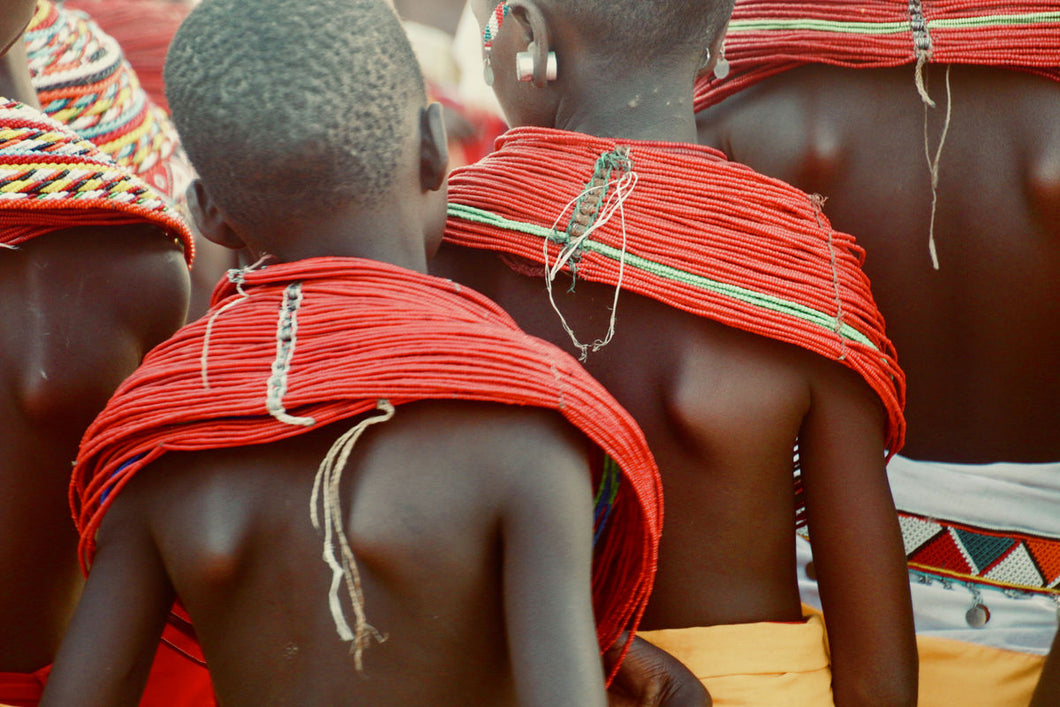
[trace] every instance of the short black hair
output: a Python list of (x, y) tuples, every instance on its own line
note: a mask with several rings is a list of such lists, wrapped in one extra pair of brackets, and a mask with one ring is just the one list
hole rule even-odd
[(237, 221), (251, 226), (278, 214), (298, 216), (342, 203), (371, 207), (391, 187), (396, 169), (407, 149), (406, 139), (411, 134), (410, 105), (427, 103), (423, 77), (399, 18), (384, 0), (205, 0), (187, 16), (173, 39), (165, 64), (166, 93), (178, 132), (198, 174), (223, 210)]
[(705, 50), (730, 18), (735, 0), (545, 0), (546, 4), (560, 10), (569, 20), (578, 24), (582, 36), (593, 37), (601, 48), (629, 52), (631, 61), (638, 61), (666, 55), (672, 51), (683, 52), (696, 48)]

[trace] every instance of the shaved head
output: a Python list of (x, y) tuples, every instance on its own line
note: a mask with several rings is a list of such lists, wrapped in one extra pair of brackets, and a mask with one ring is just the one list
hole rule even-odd
[(349, 203), (371, 208), (387, 193), (416, 128), (416, 109), (427, 105), (421, 70), (394, 9), (386, 0), (204, 0), (188, 16), (174, 37), (165, 66), (166, 93), (181, 139), (202, 180), (226, 214), (249, 226), (278, 213), (295, 216)]
[(705, 49), (729, 20), (735, 0), (538, 0), (542, 7), (554, 9), (579, 26), (579, 34), (594, 42), (598, 51), (610, 53), (628, 53), (633, 60), (686, 52), (694, 48)]

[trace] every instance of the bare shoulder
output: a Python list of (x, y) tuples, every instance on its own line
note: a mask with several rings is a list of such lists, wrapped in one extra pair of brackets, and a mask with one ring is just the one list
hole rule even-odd
[[(350, 493), (358, 504), (362, 499), (381, 500), (400, 497), (405, 506), (424, 500), (437, 504), (467, 505), (477, 496), (486, 504), (497, 500), (529, 476), (547, 480), (589, 468), (589, 441), (557, 412), (532, 407), (473, 401), (427, 400), (398, 405), (392, 419), (368, 427), (356, 443), (343, 471), (353, 481)], [(239, 488), (266, 507), (276, 499), (289, 499), (295, 487), (308, 499), (314, 475), (336, 439), (365, 419), (360, 415), (278, 442), (166, 454), (140, 471), (122, 494), (136, 490), (144, 503), (159, 499), (162, 518), (178, 509), (198, 515), (215, 489), (227, 499)], [(186, 493), (188, 503), (175, 502)]]
[(25, 306), (0, 311), (0, 330), (5, 335), (4, 357), (10, 384), (27, 419), (39, 419), (54, 425), (68, 422), (83, 429), (120, 382), (134, 369), (145, 353), (179, 327), (186, 311), (189, 277), (180, 246), (155, 226), (139, 225), (78, 227), (48, 233), (0, 255), (0, 300), (25, 302)]
[[(530, 492), (561, 497), (574, 484), (588, 485), (588, 447), (584, 437), (557, 413), (529, 407), (469, 401), (422, 401), (398, 405), (392, 419), (368, 427), (357, 441), (342, 472), (343, 504), (349, 515), (349, 531), (360, 556), (401, 558), (396, 548), (414, 548), (426, 538), (437, 538), (442, 527), (458, 537), (482, 537), (503, 516), (512, 500), (526, 498)], [(140, 471), (121, 493), (152, 517), (152, 523), (165, 545), (185, 556), (221, 558), (220, 566), (245, 552), (248, 542), (293, 544), (296, 538), (316, 538), (308, 516), (315, 476), (336, 439), (365, 419), (359, 416), (280, 441), (257, 445), (165, 454)]]
[[(564, 473), (556, 470), (571, 466), (587, 466), (589, 443), (586, 437), (556, 411), (540, 408), (491, 402), (434, 400), (400, 406), (385, 436), (380, 435), (378, 452), (384, 447), (405, 454), (422, 455), (424, 465), (429, 460), (451, 460), (470, 483), (501, 487), (524, 480), (529, 472), (535, 477)], [(416, 452), (409, 451), (413, 441)]]
[[(75, 276), (84, 309), (106, 307), (116, 323), (132, 330), (147, 348), (159, 343), (183, 323), (189, 295), (190, 278), (181, 245), (154, 225), (143, 223), (117, 226), (90, 226), (68, 229), (50, 234), (30, 243), (38, 248), (40, 261), (55, 271), (56, 280), (62, 275)], [(68, 289), (72, 283), (68, 280), (64, 282)]]
[(798, 347), (707, 320), (701, 320), (683, 337), (674, 377), (669, 387), (669, 414), (686, 433), (699, 438), (709, 448), (718, 449), (738, 446), (754, 455), (761, 455), (766, 447), (787, 454), (809, 403), (811, 368), (807, 352)]
[[(886, 427), (887, 415), (883, 402), (863, 376), (840, 361), (832, 360), (811, 352), (805, 352), (803, 368), (809, 382), (811, 398), (810, 413), (824, 414), (831, 418), (844, 429), (849, 421), (853, 429), (877, 429), (882, 436)], [(871, 437), (874, 444), (877, 438), (874, 433)]]

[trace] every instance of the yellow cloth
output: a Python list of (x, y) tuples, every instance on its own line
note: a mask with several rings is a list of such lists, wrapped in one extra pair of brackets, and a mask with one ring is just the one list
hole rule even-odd
[(703, 683), (712, 696), (714, 707), (832, 707), (831, 674), (823, 621), (815, 614), (804, 622), (740, 624), (638, 632), (638, 635), (680, 659)]
[(1046, 657), (960, 641), (922, 636), (917, 637), (920, 662), (919, 689), (919, 707), (953, 707), (957, 705), (974, 705), (978, 707), (1027, 707), (1035, 688)]

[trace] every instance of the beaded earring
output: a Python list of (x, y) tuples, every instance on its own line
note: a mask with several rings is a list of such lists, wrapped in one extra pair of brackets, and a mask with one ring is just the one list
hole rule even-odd
[(501, 26), (509, 11), (508, 2), (501, 2), (497, 6), (492, 14), (488, 23), (483, 32), (484, 62), (484, 80), (488, 86), (492, 86), (494, 81), (494, 75), (491, 64), (492, 43), (498, 34)]
[[(517, 53), (516, 58), (516, 69), (518, 82), (533, 82), (539, 86), (543, 86), (546, 82), (555, 80), (557, 76), (557, 59), (554, 51), (550, 51), (544, 59), (545, 69), (543, 77), (536, 77), (539, 58), (536, 51), (536, 45), (532, 42), (526, 51)], [(494, 81), (494, 75), (491, 62), (492, 48), (493, 42), (499, 33), (501, 27), (510, 10), (506, 1), (499, 4), (492, 14), (483, 32), (484, 60), (484, 80), (488, 86), (492, 86)]]

